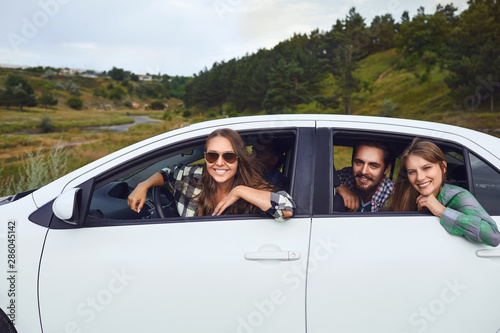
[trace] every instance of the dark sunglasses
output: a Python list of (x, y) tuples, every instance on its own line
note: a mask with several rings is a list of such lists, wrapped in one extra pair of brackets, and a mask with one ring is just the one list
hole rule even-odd
[[(231, 163), (235, 163), (238, 157), (235, 153), (229, 152), (227, 152), (222, 154), (223, 159), (228, 163), (233, 164)], [(205, 154), (205, 158), (207, 162), (211, 163), (215, 163), (219, 158), (220, 154), (215, 152), (206, 152)]]

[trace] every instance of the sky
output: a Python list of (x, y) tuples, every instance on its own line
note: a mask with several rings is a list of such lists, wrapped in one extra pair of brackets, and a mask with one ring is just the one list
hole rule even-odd
[[(198, 73), (206, 68), (210, 69), (214, 63), (242, 57), (263, 48), (272, 49), (276, 44), (292, 37), (294, 33), (309, 33), (314, 30), (329, 31), (338, 19), (344, 19), (350, 8), (355, 7), (369, 26), (375, 16), (390, 13), (398, 23), (403, 12), (407, 10), (412, 18), (420, 6), (425, 7), (425, 13), (433, 14), (438, 3), (444, 5), (451, 2), (431, 0), (332, 0), (328, 1), (312, 0), (136, 0), (27, 0), (11, 1), (3, 0), (0, 4), (0, 65), (69, 67), (68, 68), (102, 71), (118, 67), (137, 74), (162, 74), (188, 76)], [(466, 0), (453, 1), (459, 13), (467, 8)]]

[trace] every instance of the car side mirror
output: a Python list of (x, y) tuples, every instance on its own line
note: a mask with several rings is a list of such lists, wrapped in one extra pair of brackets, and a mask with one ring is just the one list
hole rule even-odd
[(79, 205), (81, 194), (81, 188), (74, 188), (62, 193), (56, 198), (53, 204), (52, 208), (54, 213), (56, 217), (65, 222), (74, 225), (79, 225), (79, 220), (80, 214)]

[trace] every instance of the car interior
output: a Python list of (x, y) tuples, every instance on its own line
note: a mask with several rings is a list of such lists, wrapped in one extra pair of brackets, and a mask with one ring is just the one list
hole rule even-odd
[[(124, 165), (113, 174), (102, 175), (96, 182), (89, 210), (89, 216), (110, 220), (128, 220), (170, 218), (179, 217), (172, 194), (172, 189), (168, 185), (150, 190), (144, 207), (139, 214), (132, 211), (127, 204), (128, 196), (138, 183), (146, 179), (156, 172), (166, 167), (189, 165), (204, 163), (204, 138), (196, 138), (186, 142), (154, 152), (140, 158), (131, 165)], [(500, 173), (457, 144), (441, 140), (422, 138), (435, 142), (445, 154), (448, 165), (446, 183), (465, 188), (473, 193), (481, 204), (489, 211), (498, 211), (493, 198), (500, 193)], [(399, 171), (399, 157), (415, 136), (364, 131), (340, 130), (333, 132), (333, 161), (332, 170), (334, 174), (333, 181), (338, 182), (335, 171), (351, 165), (352, 151), (357, 142), (374, 140), (386, 143), (392, 151), (392, 166), (387, 176), (395, 182)], [(293, 189), (294, 157), (296, 142), (296, 133), (292, 130), (268, 131), (240, 131), (250, 155), (254, 148), (274, 142), (280, 149), (280, 172), (290, 180), (289, 188)], [(333, 195), (332, 213), (346, 211), (339, 195)], [(467, 168), (469, 156), (473, 166), (471, 171)], [(332, 184), (332, 194), (335, 188), (339, 184)]]
[[(164, 152), (158, 152), (152, 156), (146, 156), (141, 159), (148, 161), (149, 157), (149, 163), (134, 161), (136, 168), (128, 168), (127, 172), (122, 172), (117, 175), (101, 175), (93, 192), (89, 211), (89, 215), (95, 218), (117, 220), (153, 219), (179, 217), (173, 196), (173, 190), (168, 184), (148, 191), (147, 199), (143, 208), (139, 214), (131, 210), (127, 203), (128, 196), (138, 184), (164, 168), (188, 165), (204, 164), (204, 138), (198, 138), (189, 143), (180, 145), (179, 149), (171, 148)], [(280, 147), (278, 168), (281, 173), (292, 181), (294, 148), (296, 137), (295, 132), (290, 130), (266, 132), (262, 130), (258, 132), (252, 131), (240, 132), (250, 155), (253, 148), (272, 143)], [(125, 165), (122, 169), (127, 169)]]
[[(364, 141), (378, 141), (386, 144), (391, 151), (392, 157), (391, 168), (387, 175), (388, 178), (396, 182), (399, 170), (399, 158), (404, 150), (411, 142), (415, 136), (406, 136), (357, 131), (337, 131), (333, 137), (334, 171), (342, 169), (351, 165), (353, 147), (359, 142)], [(447, 162), (447, 175), (446, 182), (449, 184), (459, 186), (464, 188), (470, 191), (470, 186), (467, 175), (463, 148), (453, 143), (425, 138), (421, 138), (434, 142), (444, 152)], [(334, 211), (343, 212), (343, 206), (337, 202), (334, 202)]]

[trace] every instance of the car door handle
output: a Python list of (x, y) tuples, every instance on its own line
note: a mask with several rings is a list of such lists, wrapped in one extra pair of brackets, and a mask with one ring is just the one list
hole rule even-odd
[(496, 249), (493, 250), (487, 249), (476, 250), (476, 255), (481, 258), (500, 258), (500, 250)]
[(261, 251), (263, 252), (251, 252), (245, 253), (245, 259), (250, 260), (273, 260), (292, 261), (300, 259), (301, 256), (299, 252), (295, 251), (279, 251), (267, 252)]

